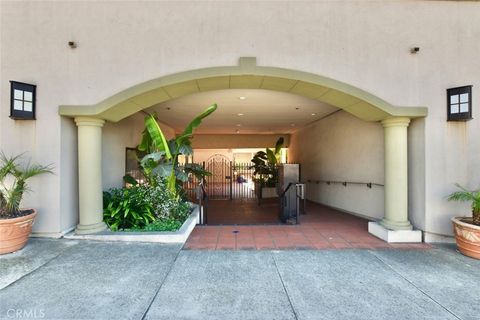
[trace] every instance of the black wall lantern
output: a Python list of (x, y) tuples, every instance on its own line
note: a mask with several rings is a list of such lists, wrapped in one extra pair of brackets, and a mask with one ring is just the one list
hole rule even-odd
[(472, 85), (460, 87), (447, 89), (447, 121), (466, 121), (472, 119)]
[(17, 120), (35, 120), (35, 111), (36, 85), (28, 84), (20, 82), (14, 81), (10, 81), (11, 85), (11, 96), (10, 103), (11, 101), (10, 116), (11, 118)]

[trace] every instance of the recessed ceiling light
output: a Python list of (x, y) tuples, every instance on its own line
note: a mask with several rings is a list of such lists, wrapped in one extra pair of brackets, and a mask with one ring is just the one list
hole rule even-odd
[(312, 116), (315, 116), (317, 114), (315, 113), (311, 113)]
[(293, 127), (296, 125), (293, 123), (291, 124), (289, 125)]
[(244, 96), (240, 96), (239, 98), (240, 100), (244, 100), (247, 98)]
[(237, 127), (241, 127), (243, 125), (241, 124), (236, 124)]
[(239, 116), (243, 116), (245, 114), (241, 113), (236, 114)]

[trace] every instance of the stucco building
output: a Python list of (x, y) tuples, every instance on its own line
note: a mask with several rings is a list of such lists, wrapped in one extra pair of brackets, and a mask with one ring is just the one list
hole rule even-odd
[[(472, 189), (480, 187), (480, 151), (478, 107), (480, 80), (480, 3), (464, 1), (200, 2), (33, 2), (1, 1), (1, 87), (0, 148), (7, 154), (27, 153), (34, 161), (55, 166), (55, 174), (32, 179), (32, 190), (23, 205), (38, 208), (39, 215), (34, 228), (35, 234), (56, 237), (75, 228), (86, 233), (103, 229), (101, 190), (121, 185), (125, 169), (125, 150), (138, 144), (143, 125), (144, 110), (158, 112), (164, 130), (171, 136), (209, 101), (219, 103), (219, 110), (199, 131), (194, 141), (196, 149), (270, 148), (279, 136), (286, 136), (289, 161), (300, 163), (308, 199), (375, 220), (390, 230), (421, 229), (424, 241), (448, 241), (452, 235), (450, 217), (469, 214), (468, 204), (448, 203), (446, 197), (458, 183)], [(12, 107), (11, 81), (35, 85), (35, 120), (21, 120), (10, 117), (13, 110), (29, 112), (31, 99), (23, 95), (22, 107)], [(326, 184), (321, 181), (373, 182), (374, 186)], [(463, 88), (461, 92), (446, 93), (450, 88)], [(451, 119), (465, 112), (466, 119)]]

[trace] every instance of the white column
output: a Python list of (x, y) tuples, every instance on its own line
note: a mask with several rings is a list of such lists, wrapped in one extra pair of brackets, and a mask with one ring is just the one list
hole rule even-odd
[(79, 223), (76, 229), (76, 234), (88, 234), (98, 232), (106, 229), (106, 225), (103, 221), (102, 173), (102, 128), (105, 122), (104, 120), (90, 117), (76, 117), (75, 121), (78, 131), (78, 163), (79, 185)]
[(407, 129), (411, 119), (404, 117), (383, 120), (382, 124), (384, 128), (385, 160), (385, 216), (381, 223), (386, 228), (392, 230), (412, 230), (412, 226), (408, 220), (408, 178)]
[(385, 159), (385, 186), (384, 190), (385, 210), (385, 217), (379, 222), (369, 222), (368, 227), (369, 232), (378, 237), (388, 242), (422, 242), (422, 232), (419, 230), (413, 230), (412, 226), (408, 219), (408, 137), (407, 132), (410, 119), (406, 117), (397, 117), (384, 120), (382, 122), (384, 129)]

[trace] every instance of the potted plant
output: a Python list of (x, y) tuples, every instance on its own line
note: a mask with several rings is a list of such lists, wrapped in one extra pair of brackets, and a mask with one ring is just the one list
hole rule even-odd
[(258, 151), (251, 160), (255, 164), (251, 167), (254, 168), (254, 175), (255, 189), (257, 192), (258, 199), (267, 198), (272, 198), (277, 196), (276, 186), (278, 181), (278, 170), (277, 166), (280, 161), (281, 151), (284, 141), (284, 140), (281, 136), (276, 142), (274, 150), (267, 148), (266, 151)]
[(29, 237), (36, 214), (35, 209), (20, 209), (20, 203), (25, 192), (29, 190), (26, 183), (28, 179), (34, 176), (45, 173), (51, 173), (51, 167), (28, 163), (22, 167), (20, 164), (21, 155), (13, 157), (8, 157), (1, 153), (0, 156), (0, 254), (5, 254), (19, 250), (24, 247)]
[(460, 252), (465, 255), (473, 258), (480, 259), (480, 190), (474, 191), (470, 191), (457, 184), (456, 185), (460, 190), (453, 193), (448, 197), (448, 200), (453, 201), (464, 201), (471, 202), (472, 213), (472, 217), (456, 217), (452, 218), (456, 242)]

